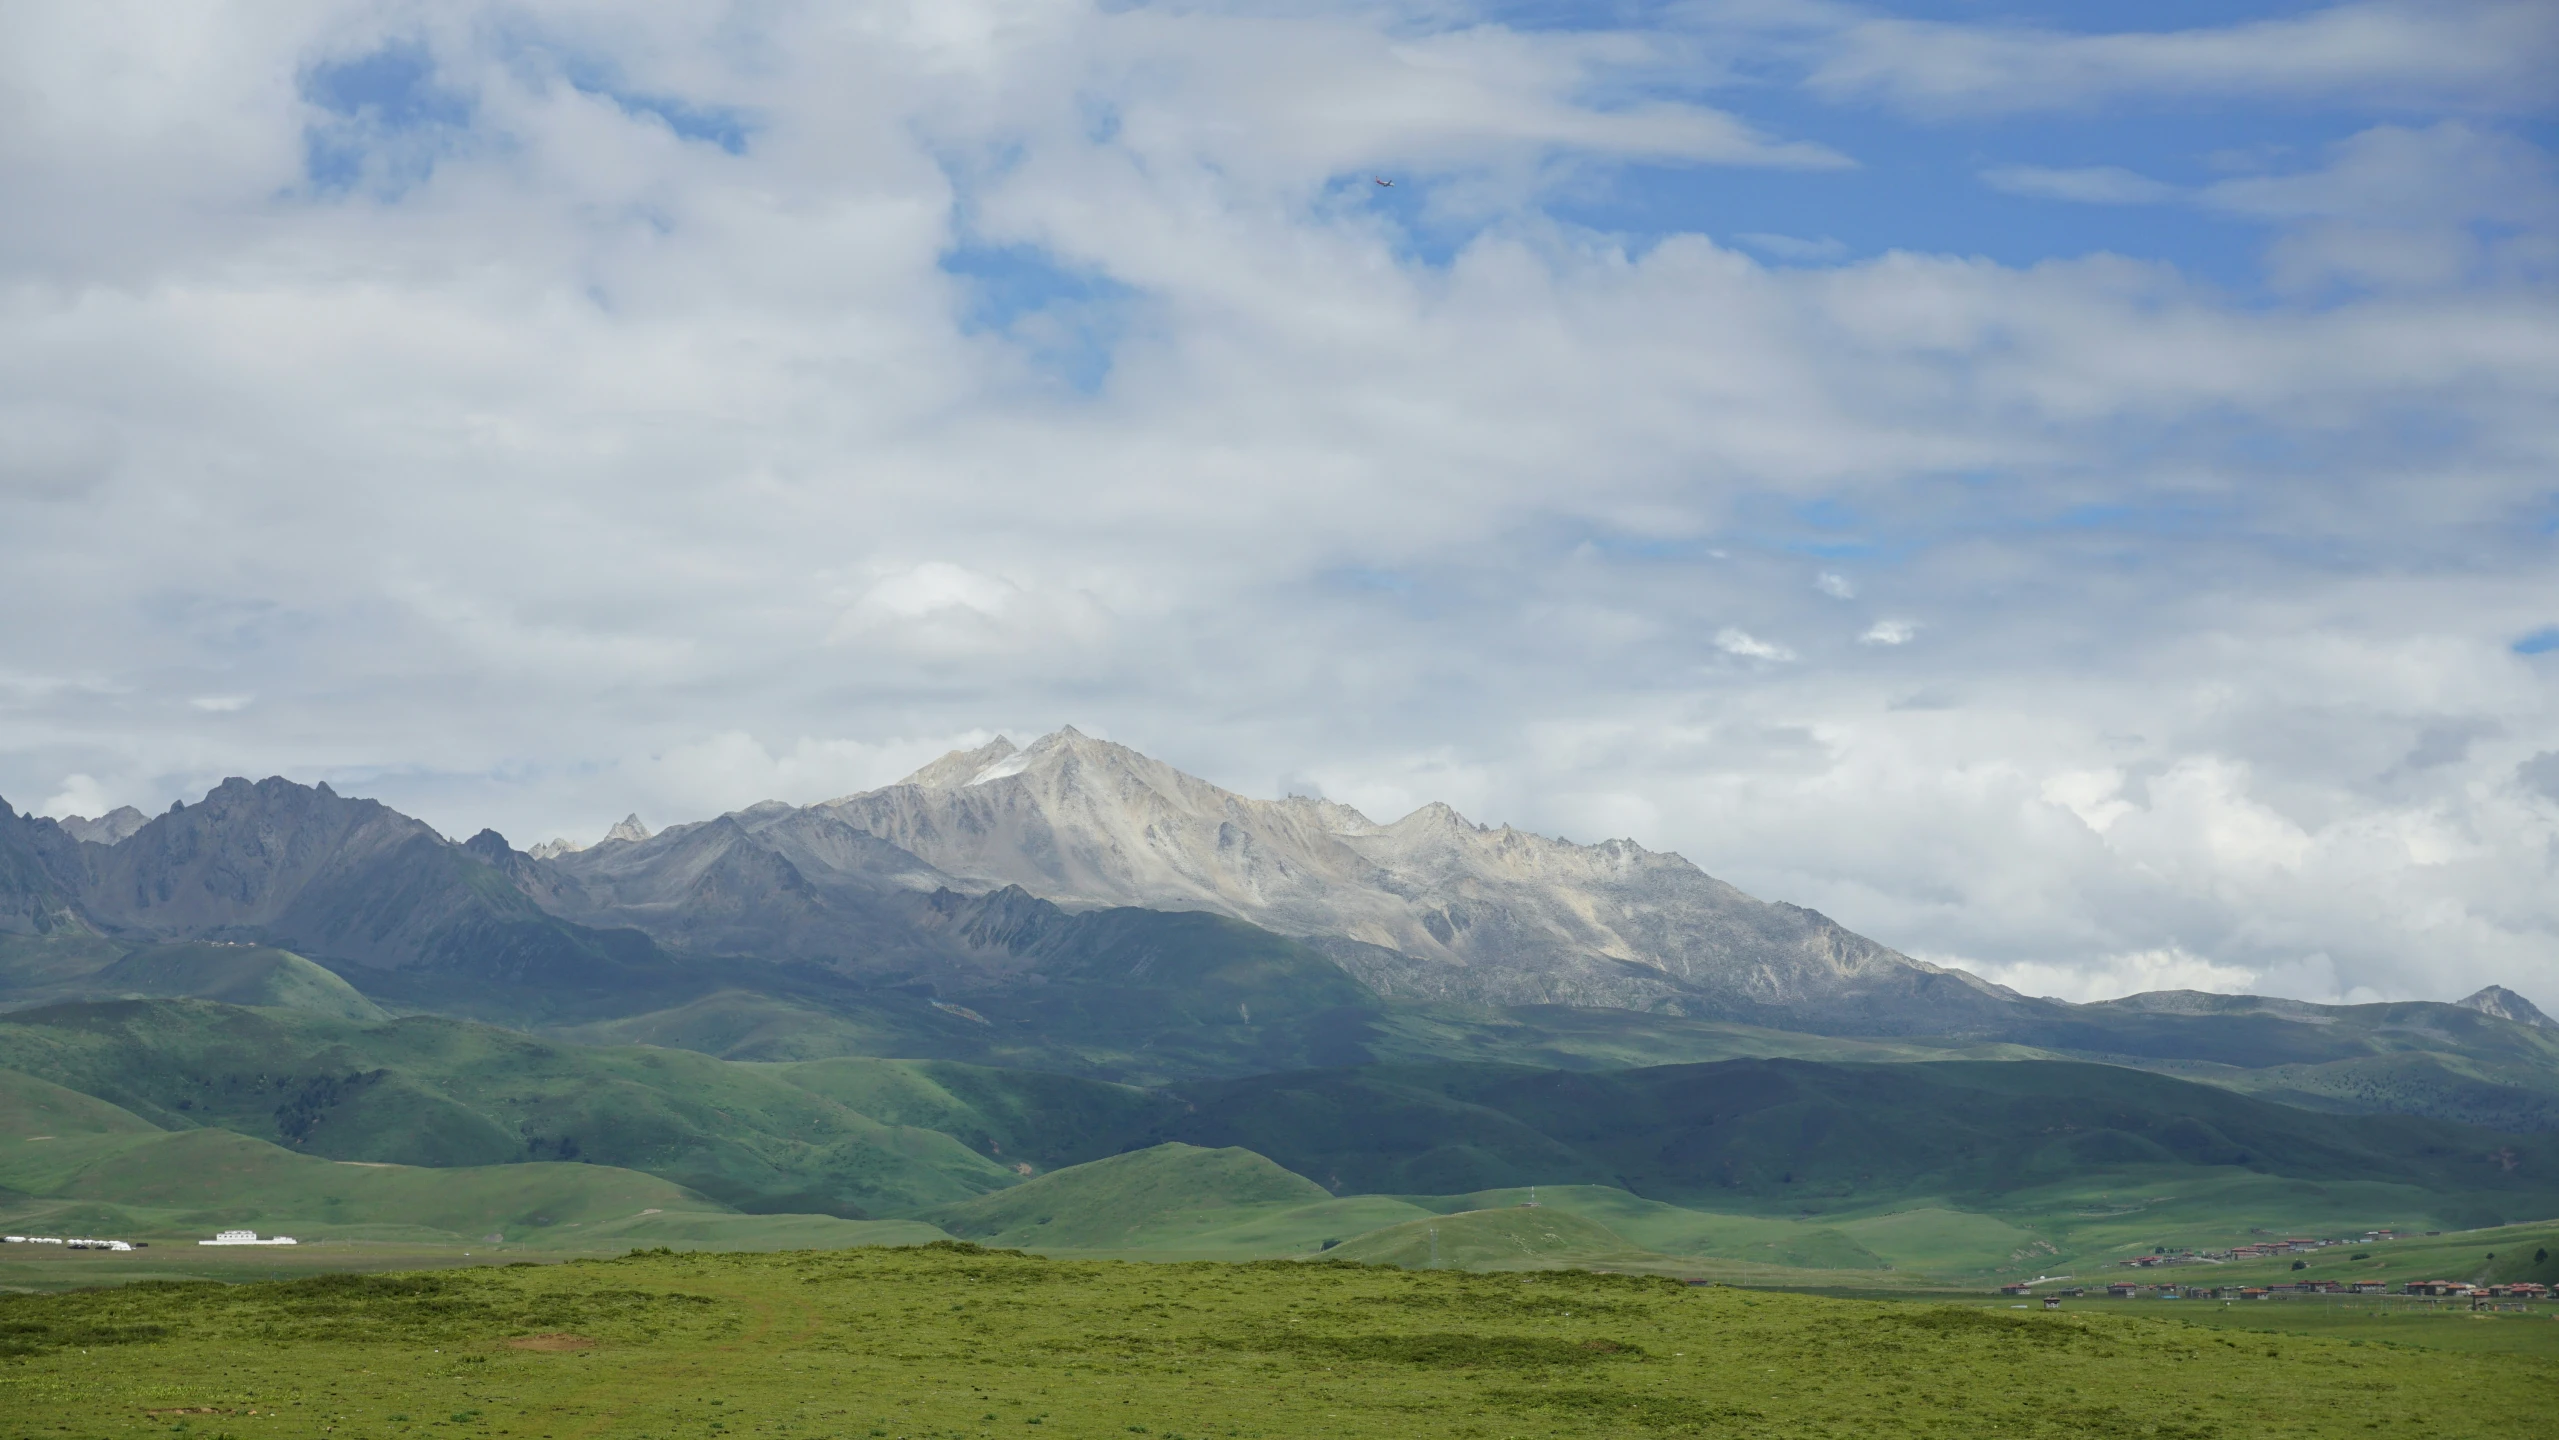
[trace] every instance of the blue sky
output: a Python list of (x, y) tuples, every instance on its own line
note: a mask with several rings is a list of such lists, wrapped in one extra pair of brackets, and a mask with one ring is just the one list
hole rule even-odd
[(17, 10), (0, 19), (0, 65), (24, 118), (0, 137), (0, 594), (25, 624), (0, 641), (0, 796), (53, 814), (167, 805), (233, 773), (332, 780), (465, 834), (492, 823), (522, 842), (873, 786), (954, 744), (1076, 723), (1252, 793), (1314, 788), (1387, 816), (1428, 800), (1581, 840), (1624, 834), (1922, 955), (2074, 998), (2174, 984), (2331, 998), (2559, 990), (2559, 646), (2559, 393), (2559, 13), (2538, 2), (2012, 6), (1764, 0), (1645, 5), (971, 3), (672, 7), (541, 3)]

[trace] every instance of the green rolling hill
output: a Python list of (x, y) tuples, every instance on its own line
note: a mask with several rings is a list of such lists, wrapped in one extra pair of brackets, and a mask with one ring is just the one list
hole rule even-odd
[(1174, 1102), (1158, 1092), (1124, 1084), (951, 1061), (835, 1058), (762, 1067), (786, 1081), (886, 1125), (938, 1131), (1007, 1166), (1028, 1163), (1040, 1171), (1118, 1154), (1130, 1136), (1169, 1112)]
[(84, 986), (104, 997), (194, 998), (243, 1006), (281, 1009), (355, 1022), (382, 1022), (391, 1017), (336, 974), (294, 953), (262, 946), (200, 942), (139, 946), (89, 976)]
[(1323, 1188), (1250, 1151), (1168, 1144), (1056, 1171), (1006, 1191), (927, 1210), (922, 1216), (955, 1235), (1004, 1246), (1117, 1251), (1158, 1247), (1189, 1235), (1224, 1228), (1261, 1214), (1331, 1201)]
[(938, 1130), (876, 1121), (767, 1067), (730, 1064), (691, 1051), (565, 1045), (474, 1022), (416, 1015), (378, 1024), (193, 1001), (126, 1001), (58, 1006), (0, 1018), (0, 1064), (106, 1099), (166, 1128), (217, 1127), (325, 1159), (446, 1167), (577, 1160), (655, 1173), (739, 1209), (874, 1218), (1005, 1187), (1019, 1178), (1009, 1166)]
[(662, 1178), (614, 1167), (559, 1162), (442, 1168), (329, 1161), (220, 1129), (163, 1130), (118, 1107), (17, 1072), (0, 1071), (0, 1206), (13, 1230), (182, 1237), (242, 1226), (309, 1239), (341, 1238), (485, 1243), (585, 1251), (640, 1244), (682, 1244), (705, 1248), (757, 1248), (792, 1242), (817, 1244), (910, 1243), (940, 1234), (914, 1222), (853, 1222), (828, 1216), (746, 1216)]
[[(1849, 1063), (1778, 1058), (1576, 1072), (1474, 1063), (1371, 1066), (1142, 1087), (942, 1060), (723, 1061), (691, 1050), (577, 1045), (443, 1016), (365, 1021), (196, 1000), (128, 1000), (53, 1006), (0, 1017), (0, 1063), (30, 1076), (18, 1151), (0, 1180), (25, 1203), (199, 1217), (228, 1204), (306, 1224), (447, 1226), (400, 1187), (447, 1174), (474, 1206), (520, 1217), (559, 1211), (557, 1227), (491, 1226), (514, 1242), (713, 1243), (760, 1215), (773, 1239), (950, 1234), (1042, 1250), (1214, 1258), (1310, 1256), (1428, 1216), (1516, 1209), (1536, 1186), (1540, 1217), (1591, 1223), (1665, 1265), (1748, 1266), (1795, 1274), (1989, 1279), (2179, 1244), (2233, 1244), (2257, 1230), (2350, 1234), (2375, 1225), (2449, 1229), (2559, 1215), (2549, 1142), (2410, 1117), (2313, 1113), (2130, 1068), (2036, 1060)], [(605, 1176), (691, 1195), (682, 1205), (559, 1198), (544, 1188)], [(856, 1233), (828, 1220), (911, 1225)]]
[(1698, 1208), (1786, 1213), (1958, 1198), (1981, 1204), (2039, 1189), (2083, 1187), (2104, 1177), (2225, 1177), (2395, 1187), (2465, 1225), (2559, 1212), (2559, 1143), (2404, 1116), (2317, 1114), (2133, 1069), (2080, 1063), (1955, 1061), (1892, 1065), (1746, 1060), (1577, 1074), (1490, 1066), (1386, 1066), (1178, 1086), (1185, 1110), (1149, 1131), (1149, 1138), (1252, 1148), (1338, 1192), (1453, 1193), (1524, 1184), (1595, 1183)]
[(1324, 1253), (1328, 1259), (1420, 1269), (1492, 1270), (1586, 1268), (1654, 1263), (1666, 1258), (1651, 1254), (1601, 1223), (1570, 1211), (1525, 1205), (1415, 1218), (1355, 1237)]
[(292, 952), (259, 945), (191, 941), (134, 945), (111, 942), (83, 932), (60, 932), (36, 936), (0, 935), (0, 1011), (69, 1001), (129, 998), (199, 998), (237, 1005), (287, 1009), (347, 1020), (381, 1021), (389, 1015), (334, 973)]

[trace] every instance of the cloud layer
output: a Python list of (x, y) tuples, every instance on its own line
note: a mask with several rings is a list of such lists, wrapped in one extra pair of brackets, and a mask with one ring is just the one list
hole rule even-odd
[[(1624, 833), (1914, 952), (2075, 997), (2167, 984), (2444, 999), (2492, 981), (2559, 996), (2559, 730), (2551, 649), (2559, 351), (2549, 157), (2514, 127), (2553, 44), (2543, 7), (2358, 5), (2160, 35), (1960, 26), (1819, 6), (1707, 7), (1660, 26), (1507, 23), (1454, 10), (970, 4), (740, 7), (316, 4), (14, 9), (0, 24), (0, 598), (0, 795), (59, 811), (165, 804), (229, 773), (332, 778), (462, 833), (494, 823), (520, 842), (875, 785), (952, 745), (1075, 722), (1248, 792), (1311, 787), (1388, 816), (1425, 800), (1583, 840)], [(1881, 186), (1909, 135), (1979, 153), (1986, 116), (2188, 103), (2203, 94), (2335, 106), (2323, 137), (2189, 178), (2092, 130), (2085, 164), (2017, 148), (1977, 169), (2008, 203), (2187, 213), (2259, 237), (2261, 288), (2235, 293), (2166, 247), (1855, 247), (1727, 199), (1650, 224), (1594, 225), (1591, 206), (1664, 213), (1681, 186)]]

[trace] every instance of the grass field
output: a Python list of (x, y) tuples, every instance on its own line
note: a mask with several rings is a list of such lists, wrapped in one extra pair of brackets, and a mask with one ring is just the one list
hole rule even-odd
[(757, 1255), (653, 1255), (542, 1266), (0, 1297), (0, 1437), (160, 1433), (210, 1437), (837, 1437), (1148, 1436), (1150, 1440), (1583, 1436), (2006, 1437), (2514, 1436), (2542, 1432), (2559, 1399), (2552, 1356), (2479, 1347), (2416, 1348), (2352, 1335), (2264, 1334), (2093, 1306), (2062, 1314), (1764, 1293), (1570, 1272), (1494, 1275), (1299, 1263), (1150, 1265), (1053, 1260), (949, 1246)]
[(2559, 1363), (2559, 1317), (2546, 1305), (2530, 1306), (2522, 1313), (2472, 1313), (2464, 1304), (2388, 1299), (2371, 1300), (2324, 1297), (2258, 1302), (2197, 1302), (2091, 1301), (2072, 1309), (2122, 1312), (2141, 1322), (2173, 1326), (2199, 1326), (2238, 1334), (2295, 1335), (2367, 1345), (2386, 1345), (2475, 1353), (2502, 1353), (2537, 1357), (2545, 1363)]
[(154, 1282), (214, 1281), (229, 1284), (301, 1279), (323, 1274), (440, 1269), (461, 1266), (501, 1265), (520, 1257), (486, 1245), (384, 1241), (320, 1241), (288, 1248), (200, 1247), (184, 1239), (163, 1239), (131, 1252), (66, 1251), (56, 1247), (10, 1246), (0, 1253), (0, 1293), (40, 1293)]

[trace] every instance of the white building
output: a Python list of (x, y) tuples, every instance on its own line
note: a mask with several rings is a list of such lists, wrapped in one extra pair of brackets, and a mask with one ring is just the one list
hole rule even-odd
[(293, 1245), (298, 1242), (292, 1237), (278, 1236), (261, 1239), (254, 1230), (246, 1229), (220, 1231), (214, 1239), (198, 1241), (199, 1245), (212, 1246), (253, 1245)]

